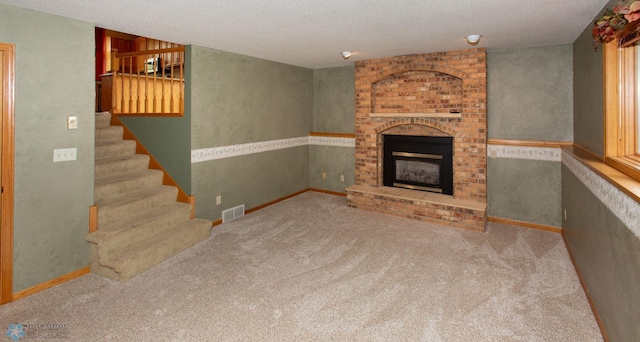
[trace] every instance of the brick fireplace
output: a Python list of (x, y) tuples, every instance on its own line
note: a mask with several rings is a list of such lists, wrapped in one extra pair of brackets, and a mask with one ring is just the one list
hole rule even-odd
[[(468, 229), (483, 231), (486, 223), (486, 53), (485, 49), (466, 50), (396, 57), (356, 62), (355, 70), (356, 104), (356, 116), (355, 185), (347, 188), (347, 204), (352, 207)], [(453, 195), (388, 186), (383, 185), (384, 135), (399, 135), (429, 137), (451, 137), (453, 141)]]

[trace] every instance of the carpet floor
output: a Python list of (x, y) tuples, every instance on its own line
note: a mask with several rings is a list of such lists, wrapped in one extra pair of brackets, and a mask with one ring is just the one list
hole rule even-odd
[(489, 222), (486, 233), (474, 232), (348, 208), (343, 197), (307, 192), (214, 228), (210, 238), (124, 283), (90, 274), (0, 307), (0, 329), (19, 322), (32, 336), (63, 330), (63, 337), (71, 341), (603, 341), (560, 234)]

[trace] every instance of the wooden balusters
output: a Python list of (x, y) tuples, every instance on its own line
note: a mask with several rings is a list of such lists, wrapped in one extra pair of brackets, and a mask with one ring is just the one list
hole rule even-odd
[(184, 108), (184, 47), (173, 48), (116, 54), (112, 64), (113, 68), (113, 96), (111, 112), (117, 114), (175, 116), (183, 116)]

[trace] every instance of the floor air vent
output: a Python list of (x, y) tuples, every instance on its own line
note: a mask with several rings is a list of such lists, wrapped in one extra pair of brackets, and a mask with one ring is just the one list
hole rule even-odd
[(245, 208), (243, 203), (242, 205), (222, 211), (222, 221), (223, 223), (228, 222), (241, 217), (245, 215)]

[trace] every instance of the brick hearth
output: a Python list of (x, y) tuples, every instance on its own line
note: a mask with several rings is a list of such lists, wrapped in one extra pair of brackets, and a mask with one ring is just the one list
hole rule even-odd
[[(486, 222), (486, 52), (483, 48), (467, 50), (404, 56), (356, 62), (355, 74), (356, 90), (356, 185), (347, 188), (347, 204), (353, 207), (480, 231), (484, 230)], [(453, 136), (454, 195), (450, 196), (414, 190), (391, 188), (382, 186), (383, 134), (404, 135)]]

